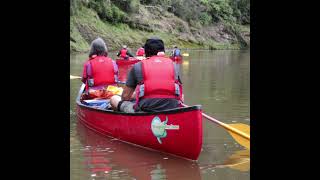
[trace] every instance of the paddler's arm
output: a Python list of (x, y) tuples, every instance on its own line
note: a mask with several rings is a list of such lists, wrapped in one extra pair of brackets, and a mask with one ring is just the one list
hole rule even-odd
[(135, 56), (130, 52), (132, 51), (128, 50), (127, 53), (128, 56), (133, 57)]
[(127, 80), (125, 85), (123, 89), (122, 98), (122, 100), (127, 100), (131, 101), (131, 100), (135, 99), (135, 90), (138, 84), (137, 78), (136, 75), (137, 68), (141, 67), (141, 62), (139, 62), (135, 64), (134, 65), (131, 69), (127, 75)]
[(91, 68), (90, 63), (86, 62), (84, 65), (82, 77), (81, 81), (84, 83), (86, 83), (87, 79), (91, 76)]
[(121, 99), (127, 101), (133, 100), (132, 99), (132, 98), (134, 94), (135, 89), (127, 86), (124, 86), (124, 88)]

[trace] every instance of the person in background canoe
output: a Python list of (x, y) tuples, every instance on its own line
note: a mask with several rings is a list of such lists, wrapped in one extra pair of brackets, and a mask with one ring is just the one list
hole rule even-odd
[(143, 46), (139, 48), (136, 53), (136, 56), (144, 56), (145, 54), (144, 46)]
[(157, 38), (151, 38), (146, 41), (145, 46), (145, 54), (147, 58), (135, 64), (128, 74), (126, 83), (121, 97), (116, 95), (111, 97), (111, 105), (114, 110), (130, 113), (141, 111), (148, 112), (152, 112), (175, 108), (179, 107), (182, 100), (182, 83), (181, 83), (177, 66), (173, 61), (164, 56), (164, 44), (162, 40)]
[(127, 47), (125, 44), (122, 49), (117, 53), (118, 58), (119, 56), (124, 59), (127, 60), (130, 58), (128, 57), (134, 57)]
[(145, 53), (144, 46), (143, 46), (139, 48), (136, 53), (136, 57), (135, 58), (139, 60), (147, 59), (145, 57)]
[(108, 51), (107, 46), (103, 39), (99, 38), (96, 39), (92, 41), (90, 50), (89, 55), (89, 59), (84, 63), (82, 79), (82, 82), (86, 84), (86, 94), (88, 94), (89, 89), (102, 89), (107, 85), (115, 84), (118, 80), (118, 67), (115, 61), (114, 61), (109, 57), (108, 56)]
[(181, 55), (181, 50), (176, 46), (174, 46), (174, 48), (172, 52), (172, 57), (180, 57)]

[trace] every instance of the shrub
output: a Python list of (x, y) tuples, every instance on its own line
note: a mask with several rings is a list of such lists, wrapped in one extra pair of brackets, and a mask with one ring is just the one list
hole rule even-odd
[(199, 17), (200, 23), (203, 25), (209, 25), (210, 24), (212, 20), (212, 16), (208, 15), (208, 13), (204, 12), (202, 12)]
[(92, 0), (88, 2), (88, 7), (96, 11), (101, 20), (108, 21), (114, 23), (118, 23), (123, 22), (126, 16), (126, 13), (125, 13), (120, 9), (109, 1), (99, 0)]

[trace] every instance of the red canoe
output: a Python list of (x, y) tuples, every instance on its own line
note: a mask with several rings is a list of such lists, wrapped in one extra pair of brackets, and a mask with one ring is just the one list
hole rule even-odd
[(136, 57), (130, 57), (126, 60), (122, 58), (115, 59), (116, 63), (118, 61), (137, 61), (135, 60), (139, 61), (140, 60)]
[(179, 108), (158, 112), (125, 113), (121, 112), (117, 112), (110, 110), (98, 109), (85, 105), (80, 102), (80, 96), (83, 91), (84, 87), (83, 85), (80, 89), (77, 99), (77, 112), (78, 120), (80, 121), (90, 128), (102, 134), (116, 138), (122, 141), (137, 145), (146, 148), (166, 153), (193, 160), (197, 160), (201, 150), (202, 144), (202, 111), (200, 105)]
[(170, 56), (170, 59), (175, 62), (180, 63), (178, 62), (182, 62), (182, 56), (174, 56), (176, 57)]
[(127, 74), (131, 68), (132, 68), (134, 64), (140, 61), (141, 60), (135, 59), (127, 60), (119, 59), (121, 60), (116, 60), (116, 62), (118, 66), (119, 74), (119, 78), (118, 76), (119, 81), (125, 82), (127, 78)]

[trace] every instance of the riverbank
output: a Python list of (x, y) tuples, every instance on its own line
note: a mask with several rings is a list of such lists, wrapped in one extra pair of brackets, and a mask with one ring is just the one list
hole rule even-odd
[(122, 45), (126, 44), (128, 47), (137, 48), (144, 44), (145, 40), (149, 37), (156, 36), (164, 40), (166, 48), (172, 48), (172, 46), (177, 45), (183, 49), (209, 49), (213, 50), (218, 49), (239, 49), (248, 48), (250, 45), (250, 29), (249, 25), (245, 26), (239, 25), (236, 32), (232, 32), (228, 26), (220, 22), (209, 26), (196, 27), (189, 25), (189, 24), (173, 14), (164, 10), (160, 7), (148, 7), (140, 5), (138, 13), (132, 14), (126, 21), (126, 23), (116, 23), (116, 24), (101, 20), (98, 14), (94, 10), (84, 6), (80, 8), (74, 15), (70, 16), (70, 52), (86, 52), (89, 50), (90, 42), (97, 37), (101, 37), (107, 42), (109, 50), (114, 51), (120, 49)]

